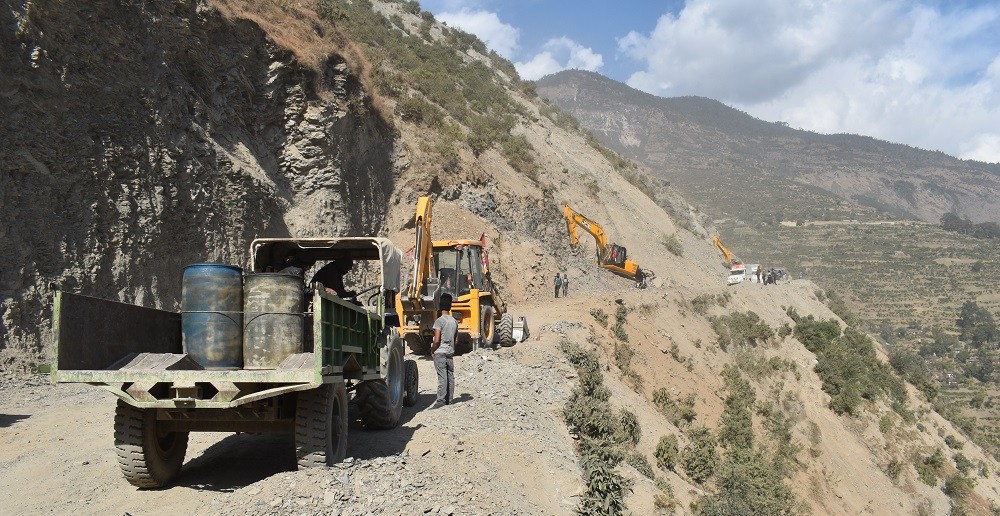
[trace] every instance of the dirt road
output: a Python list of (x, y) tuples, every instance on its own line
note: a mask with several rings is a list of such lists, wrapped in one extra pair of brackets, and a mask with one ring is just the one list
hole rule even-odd
[(534, 331), (541, 338), (496, 351), (484, 350), (456, 357), (457, 403), (431, 411), (436, 383), (432, 362), (418, 357), (421, 385), (418, 405), (405, 409), (400, 427), (389, 431), (366, 431), (355, 422), (350, 429), (348, 460), (334, 468), (297, 472), (290, 437), (223, 433), (193, 433), (180, 478), (171, 488), (153, 491), (136, 490), (123, 479), (114, 454), (112, 428), (115, 398), (98, 388), (82, 385), (51, 386), (43, 375), (8, 386), (0, 395), (0, 493), (4, 493), (3, 514), (208, 514), (367, 513), (518, 514), (569, 514), (575, 506), (583, 485), (573, 445), (560, 411), (576, 377), (557, 349), (559, 334)]

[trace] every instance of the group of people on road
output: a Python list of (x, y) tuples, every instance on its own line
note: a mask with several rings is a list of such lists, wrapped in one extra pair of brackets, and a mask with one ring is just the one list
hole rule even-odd
[(568, 297), (568, 290), (569, 280), (567, 272), (563, 272), (561, 277), (558, 271), (555, 276), (554, 284), (555, 290), (555, 298), (560, 298), (560, 291), (564, 297)]
[(772, 284), (776, 284), (776, 281), (782, 277), (783, 275), (782, 271), (771, 268), (766, 272), (763, 272), (763, 267), (758, 265), (755, 271), (756, 281), (765, 285)]

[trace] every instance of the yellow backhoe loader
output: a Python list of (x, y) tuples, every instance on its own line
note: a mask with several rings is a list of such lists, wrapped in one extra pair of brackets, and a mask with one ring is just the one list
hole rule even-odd
[(627, 258), (627, 252), (626, 248), (613, 243), (609, 244), (606, 234), (601, 226), (592, 220), (570, 208), (568, 204), (564, 204), (563, 212), (567, 222), (567, 228), (571, 241), (571, 246), (575, 248), (579, 246), (578, 225), (594, 236), (597, 247), (597, 264), (601, 267), (626, 278), (636, 281), (637, 285), (644, 286), (645, 279), (653, 276), (650, 271), (641, 269), (638, 265)]
[(434, 241), (431, 237), (432, 203), (429, 197), (423, 196), (418, 200), (415, 218), (416, 233), (410, 272), (396, 303), (401, 322), (400, 334), (415, 353), (427, 353), (433, 333), (433, 327), (442, 294), (447, 293), (452, 296), (452, 313), (458, 321), (460, 344), (476, 349), (497, 344), (504, 347), (513, 345), (514, 321), (497, 292), (489, 271), (489, 259), (485, 244), (485, 235), (478, 240), (446, 240)]

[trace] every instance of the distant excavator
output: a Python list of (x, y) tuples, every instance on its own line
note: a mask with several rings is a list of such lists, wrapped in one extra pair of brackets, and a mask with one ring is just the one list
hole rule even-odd
[(725, 247), (722, 243), (718, 235), (713, 235), (712, 240), (713, 246), (720, 250), (724, 257), (726, 261), (727, 265), (732, 265), (735, 263), (739, 263), (739, 259), (734, 256), (732, 252)]
[(599, 224), (570, 208), (568, 204), (564, 204), (563, 211), (567, 221), (567, 227), (572, 247), (576, 248), (579, 244), (579, 237), (576, 226), (582, 227), (595, 238), (597, 249), (597, 262), (598, 266), (626, 278), (636, 281), (637, 285), (645, 285), (644, 280), (653, 276), (650, 271), (641, 269), (638, 265), (627, 258), (627, 251), (625, 247), (612, 243), (608, 243), (607, 235)]

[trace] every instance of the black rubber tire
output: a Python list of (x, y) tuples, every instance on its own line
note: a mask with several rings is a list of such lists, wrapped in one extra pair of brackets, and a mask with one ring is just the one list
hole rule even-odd
[(189, 432), (158, 432), (155, 409), (139, 409), (119, 400), (116, 409), (114, 424), (114, 441), (119, 464), (126, 479), (130, 484), (140, 488), (160, 488), (165, 486), (176, 477), (182, 466), (188, 442)]
[(298, 392), (295, 419), (295, 445), (298, 465), (300, 469), (333, 465), (343, 460), (346, 456), (348, 428), (347, 395), (345, 386), (342, 382), (334, 384), (324, 384), (314, 389)]
[(359, 385), (355, 401), (358, 406), (362, 423), (367, 429), (389, 429), (397, 426), (401, 417), (405, 391), (404, 350), (402, 340), (393, 332), (387, 338), (388, 344), (380, 349), (382, 380), (369, 381)]
[(412, 407), (417, 403), (419, 394), (419, 374), (417, 364), (414, 360), (406, 360), (404, 365), (405, 377), (405, 394), (403, 402), (405, 407)]
[(412, 353), (416, 355), (430, 355), (430, 346), (429, 342), (417, 334), (409, 334), (404, 337), (405, 342), (409, 347)]
[(515, 344), (513, 337), (513, 317), (508, 312), (502, 315), (496, 331), (499, 345), (503, 347), (509, 347)]
[(480, 339), (481, 347), (487, 347), (485, 346), (495, 347), (495, 328), (496, 324), (494, 318), (494, 310), (492, 306), (488, 305), (480, 305)]

